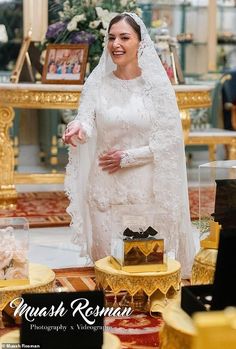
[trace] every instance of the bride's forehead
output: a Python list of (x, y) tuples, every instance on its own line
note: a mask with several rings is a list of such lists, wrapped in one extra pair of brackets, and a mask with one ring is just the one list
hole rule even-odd
[(129, 23), (123, 19), (118, 22), (113, 24), (110, 29), (109, 32), (109, 34), (118, 34), (125, 33), (136, 34), (135, 31)]

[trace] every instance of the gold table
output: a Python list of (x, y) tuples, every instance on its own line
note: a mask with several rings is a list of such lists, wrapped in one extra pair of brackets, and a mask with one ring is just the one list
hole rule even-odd
[(0, 287), (0, 329), (2, 324), (1, 325), (2, 312), (7, 304), (12, 300), (20, 296), (25, 293), (43, 293), (52, 291), (54, 286), (55, 274), (51, 269), (44, 265), (38, 264), (33, 264), (29, 263), (29, 275), (30, 283), (26, 285), (16, 286)]
[(190, 316), (181, 309), (179, 302), (175, 302), (168, 305), (163, 312), (162, 315), (164, 322), (164, 324), (160, 331), (160, 349), (191, 349), (194, 338), (196, 335), (196, 329), (194, 324)]
[[(64, 179), (64, 174), (32, 174), (14, 173), (14, 150), (9, 137), (9, 129), (12, 125), (14, 117), (14, 108), (35, 109), (77, 109), (82, 87), (81, 85), (59, 85), (43, 84), (21, 83), (17, 84), (9, 83), (0, 83), (0, 207), (2, 208), (14, 206), (17, 195), (15, 184), (44, 183), (63, 183)], [(190, 127), (190, 121), (189, 108), (196, 108), (209, 107), (211, 103), (210, 93), (212, 88), (208, 86), (190, 85), (178, 85), (174, 87), (176, 93), (177, 101), (180, 111), (185, 141), (187, 140)], [(53, 155), (50, 162), (54, 165), (57, 165), (57, 140), (52, 139), (52, 151)]]
[(208, 249), (202, 248), (196, 255), (194, 259), (191, 276), (191, 284), (195, 285), (198, 284), (209, 284), (213, 283), (217, 256), (218, 250), (219, 249)]
[(215, 161), (216, 159), (216, 149), (217, 145), (222, 144), (227, 145), (228, 147), (228, 159), (231, 160), (235, 160), (236, 158), (236, 131), (232, 131), (220, 129), (216, 129), (212, 128), (212, 129), (202, 131), (198, 131), (190, 132), (185, 142), (185, 145), (197, 145), (195, 146), (203, 145), (207, 145), (209, 150), (209, 161)]
[[(161, 312), (164, 306), (168, 304), (168, 299), (172, 300), (173, 297), (178, 294), (180, 287), (181, 279), (180, 264), (178, 261), (169, 259), (167, 262), (168, 269), (164, 272), (153, 272), (131, 273), (121, 270), (115, 269), (110, 260), (109, 256), (95, 262), (95, 274), (97, 287), (105, 291), (113, 292), (115, 300), (113, 304), (118, 305), (117, 296), (124, 291), (128, 293), (131, 297), (131, 307), (134, 303), (134, 296), (140, 292), (144, 292), (148, 296), (146, 307), (146, 309), (152, 312), (155, 307), (155, 311)], [(157, 303), (161, 303), (158, 308), (157, 307)], [(153, 302), (151, 301), (153, 296)]]
[[(101, 349), (121, 349), (121, 343), (118, 337), (110, 333), (106, 332), (104, 332), (104, 343)], [(19, 344), (20, 339), (20, 335), (19, 330), (14, 330), (2, 336), (2, 337), (0, 340), (0, 344), (4, 344), (4, 343), (8, 344), (10, 343), (15, 344)]]

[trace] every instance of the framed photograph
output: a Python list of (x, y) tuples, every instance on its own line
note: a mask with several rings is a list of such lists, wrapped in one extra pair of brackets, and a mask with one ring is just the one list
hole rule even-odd
[(42, 83), (55, 84), (83, 84), (85, 75), (88, 55), (88, 44), (49, 44), (47, 47), (45, 62), (43, 68)]
[(184, 76), (183, 73), (180, 62), (177, 52), (176, 47), (172, 45), (170, 45), (170, 50), (173, 55), (173, 58), (176, 71), (177, 79), (179, 84), (184, 84), (185, 82)]
[(172, 84), (178, 84), (178, 82), (175, 65), (173, 53), (168, 50), (164, 50), (166, 51), (162, 51), (161, 54), (159, 54), (160, 59)]

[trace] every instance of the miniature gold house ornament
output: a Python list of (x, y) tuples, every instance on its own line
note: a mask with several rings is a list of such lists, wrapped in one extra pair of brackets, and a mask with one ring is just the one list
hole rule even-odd
[(164, 239), (157, 239), (155, 236), (158, 232), (150, 226), (145, 230), (133, 231), (127, 227), (123, 233), (123, 238), (113, 251), (112, 250), (111, 262), (115, 268), (128, 272), (148, 272), (167, 271), (167, 265), (165, 260), (164, 249)]

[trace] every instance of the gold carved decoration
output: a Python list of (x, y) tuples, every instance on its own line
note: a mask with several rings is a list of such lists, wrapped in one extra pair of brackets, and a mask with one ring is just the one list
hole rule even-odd
[(99, 289), (103, 289), (105, 291), (112, 291), (116, 295), (123, 291), (128, 292), (130, 296), (134, 296), (140, 292), (144, 292), (148, 297), (148, 302), (150, 307), (150, 298), (156, 291), (160, 291), (165, 297), (168, 297), (168, 291), (172, 290), (176, 293), (179, 291), (181, 279), (180, 270), (180, 263), (174, 260), (168, 260), (168, 270), (164, 272), (142, 272), (131, 273), (120, 270), (115, 269), (110, 261), (110, 257), (109, 256), (95, 262), (95, 269), (96, 283)]
[(21, 89), (17, 89), (13, 90), (1, 90), (1, 95), (0, 99), (2, 104), (9, 105), (13, 107), (37, 109), (76, 109), (78, 106), (78, 101), (80, 97), (80, 91), (72, 91), (74, 92), (68, 91), (45, 91)]
[(214, 279), (215, 268), (218, 250), (216, 249), (206, 249), (202, 248), (195, 257), (192, 269), (191, 280), (191, 284), (195, 285), (196, 284), (209, 284), (213, 283)]
[(176, 93), (177, 103), (180, 110), (186, 109), (197, 108), (206, 108), (210, 106), (211, 104), (211, 97), (209, 91), (200, 90), (198, 91), (179, 91)]
[(187, 141), (189, 134), (191, 123), (190, 113), (189, 110), (180, 110), (181, 121), (182, 125), (184, 141), (185, 142)]
[(14, 184), (14, 152), (9, 135), (9, 129), (12, 125), (14, 114), (14, 110), (10, 107), (0, 107), (0, 208), (13, 207), (15, 204), (17, 195)]

